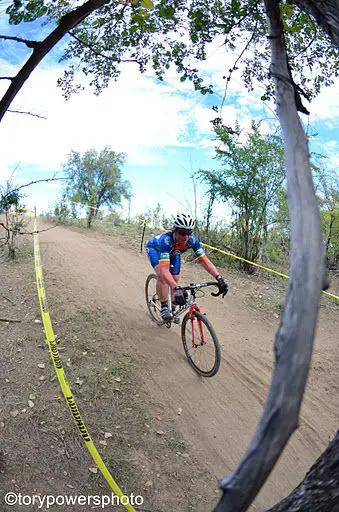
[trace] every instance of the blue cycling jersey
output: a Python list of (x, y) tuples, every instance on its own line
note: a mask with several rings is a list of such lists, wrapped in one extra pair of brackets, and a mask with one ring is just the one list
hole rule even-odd
[(147, 242), (147, 252), (153, 267), (159, 264), (161, 266), (171, 266), (170, 272), (173, 274), (179, 274), (180, 270), (180, 255), (190, 249), (194, 251), (197, 258), (201, 261), (206, 258), (205, 253), (198, 238), (192, 233), (188, 238), (186, 242), (178, 243), (175, 238), (173, 230), (153, 237)]

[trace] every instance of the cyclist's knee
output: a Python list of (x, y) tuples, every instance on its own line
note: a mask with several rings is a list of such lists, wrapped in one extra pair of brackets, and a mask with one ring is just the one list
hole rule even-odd
[(161, 285), (165, 285), (166, 283), (166, 282), (162, 273), (160, 272), (156, 272), (157, 278), (158, 283)]

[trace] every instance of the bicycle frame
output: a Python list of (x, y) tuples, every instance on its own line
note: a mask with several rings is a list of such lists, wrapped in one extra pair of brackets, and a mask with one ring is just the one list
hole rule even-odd
[[(173, 315), (173, 318), (179, 316), (184, 313), (189, 308), (189, 315), (191, 323), (192, 335), (192, 348), (196, 348), (197, 346), (195, 343), (194, 320), (197, 320), (201, 337), (201, 345), (204, 345), (205, 340), (202, 322), (200, 318), (196, 318), (194, 315), (194, 311), (202, 312), (196, 303), (195, 289), (188, 287), (183, 288), (191, 291), (190, 297), (190, 301), (183, 307), (181, 307), (179, 311)], [(171, 312), (172, 309), (172, 304), (171, 289), (169, 286), (168, 291), (168, 307)], [(170, 328), (171, 321), (166, 323)], [(198, 287), (203, 287), (202, 285)], [(206, 286), (206, 284), (203, 285)]]
[[(181, 338), (186, 356), (191, 367), (200, 375), (204, 377), (213, 377), (218, 371), (220, 366), (221, 358), (220, 344), (218, 341), (217, 336), (211, 324), (206, 315), (202, 313), (196, 301), (201, 296), (196, 293), (199, 289), (209, 286), (218, 286), (217, 282), (199, 283), (193, 283), (182, 287), (186, 294), (186, 300), (183, 306), (179, 306), (173, 310), (172, 290), (168, 287), (167, 300), (167, 305), (171, 315), (168, 321), (161, 320), (161, 304), (156, 291), (157, 275), (151, 274), (146, 278), (145, 289), (147, 306), (152, 319), (156, 322), (158, 326), (164, 325), (169, 329), (173, 323), (179, 324), (179, 317), (183, 314), (183, 319), (181, 325)], [(212, 296), (225, 295), (225, 293), (219, 289), (218, 293), (211, 293)], [(208, 367), (208, 360), (212, 363)], [(199, 325), (194, 324), (195, 319)], [(203, 347), (207, 347), (207, 352)], [(196, 326), (198, 330), (194, 330)]]
[(196, 319), (198, 323), (199, 328), (201, 337), (201, 345), (204, 345), (204, 341), (205, 341), (204, 337), (204, 333), (202, 325), (202, 322), (200, 318), (195, 318), (193, 314), (195, 310), (199, 312), (201, 312), (199, 307), (198, 307), (196, 303), (194, 303), (190, 306), (189, 311), (190, 319), (191, 323), (192, 335), (192, 348), (196, 348), (197, 346), (195, 343), (194, 324), (194, 320)]

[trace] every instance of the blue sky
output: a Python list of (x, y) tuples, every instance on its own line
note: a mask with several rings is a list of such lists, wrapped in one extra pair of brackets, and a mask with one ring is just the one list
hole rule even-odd
[[(215, 85), (216, 95), (204, 96), (194, 91), (190, 83), (181, 83), (173, 71), (162, 84), (150, 74), (141, 75), (133, 64), (124, 66), (120, 79), (97, 97), (90, 88), (66, 101), (55, 84), (65, 69), (58, 62), (63, 42), (36, 69), (20, 91), (11, 108), (31, 112), (45, 116), (46, 120), (10, 113), (6, 114), (0, 126), (0, 185), (14, 173), (14, 183), (21, 184), (34, 179), (52, 176), (55, 172), (62, 175), (62, 165), (71, 149), (82, 152), (92, 148), (100, 149), (109, 144), (113, 150), (127, 152), (128, 159), (123, 171), (123, 177), (131, 182), (133, 195), (131, 207), (132, 215), (143, 212), (160, 202), (167, 215), (183, 209), (188, 211), (193, 203), (193, 185), (189, 175), (200, 168), (216, 168), (220, 165), (214, 158), (214, 145), (210, 122), (215, 116), (211, 106), (221, 104), (224, 87), (222, 77), (235, 59), (216, 45), (210, 47), (207, 61), (201, 64), (202, 73)], [(338, 83), (327, 89), (310, 105), (312, 130), (318, 133), (315, 149), (328, 155), (330, 167), (337, 168), (339, 163), (339, 100)], [(274, 114), (260, 101), (261, 89), (249, 94), (243, 87), (239, 76), (234, 75), (223, 111), (223, 119), (232, 126), (237, 118), (243, 128), (249, 128), (252, 119), (265, 119), (263, 126), (267, 131)], [(25, 46), (12, 42), (0, 41), (0, 76), (16, 75), (19, 65), (31, 54)], [(60, 182), (26, 188), (25, 204), (29, 207), (36, 205), (39, 212), (46, 209), (61, 195)], [(39, 22), (10, 27), (3, 6), (0, 10), (0, 33), (38, 39)], [(214, 213), (218, 219), (227, 217), (227, 207), (219, 204)], [(200, 209), (204, 206), (204, 188), (198, 185), (198, 197)], [(7, 89), (8, 82), (0, 80), (0, 95)]]

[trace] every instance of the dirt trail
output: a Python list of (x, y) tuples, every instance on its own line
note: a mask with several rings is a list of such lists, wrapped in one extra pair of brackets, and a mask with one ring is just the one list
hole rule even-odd
[[(236, 283), (230, 282), (231, 290), (225, 301), (207, 296), (200, 300), (200, 305), (214, 325), (222, 346), (222, 362), (220, 372), (212, 379), (200, 379), (187, 364), (179, 337), (179, 329), (176, 325), (171, 329), (160, 328), (151, 322), (146, 312), (144, 296), (144, 281), (151, 270), (145, 254), (138, 254), (121, 246), (117, 240), (95, 233), (89, 234), (59, 227), (40, 234), (40, 239), (46, 289), (53, 285), (69, 290), (79, 304), (96, 304), (105, 313), (100, 318), (113, 317), (136, 354), (146, 360), (144, 385), (149, 395), (161, 405), (164, 413), (175, 421), (176, 427), (194, 450), (199, 460), (219, 479), (234, 469), (238, 463), (253, 433), (265, 399), (272, 366), (272, 341), (278, 320), (268, 321), (260, 314), (245, 308), (235, 293)], [(338, 377), (334, 367), (337, 354), (335, 335), (339, 325), (328, 325), (326, 318), (320, 317), (314, 363), (302, 412), (300, 426), (251, 510), (264, 510), (290, 492), (303, 477), (306, 471), (325, 447), (337, 428), (336, 394), (338, 389)], [(185, 265), (182, 272), (182, 282), (206, 279), (207, 274), (199, 268)], [(107, 352), (115, 339), (107, 339)], [(177, 414), (178, 408), (182, 408), (182, 415)]]

